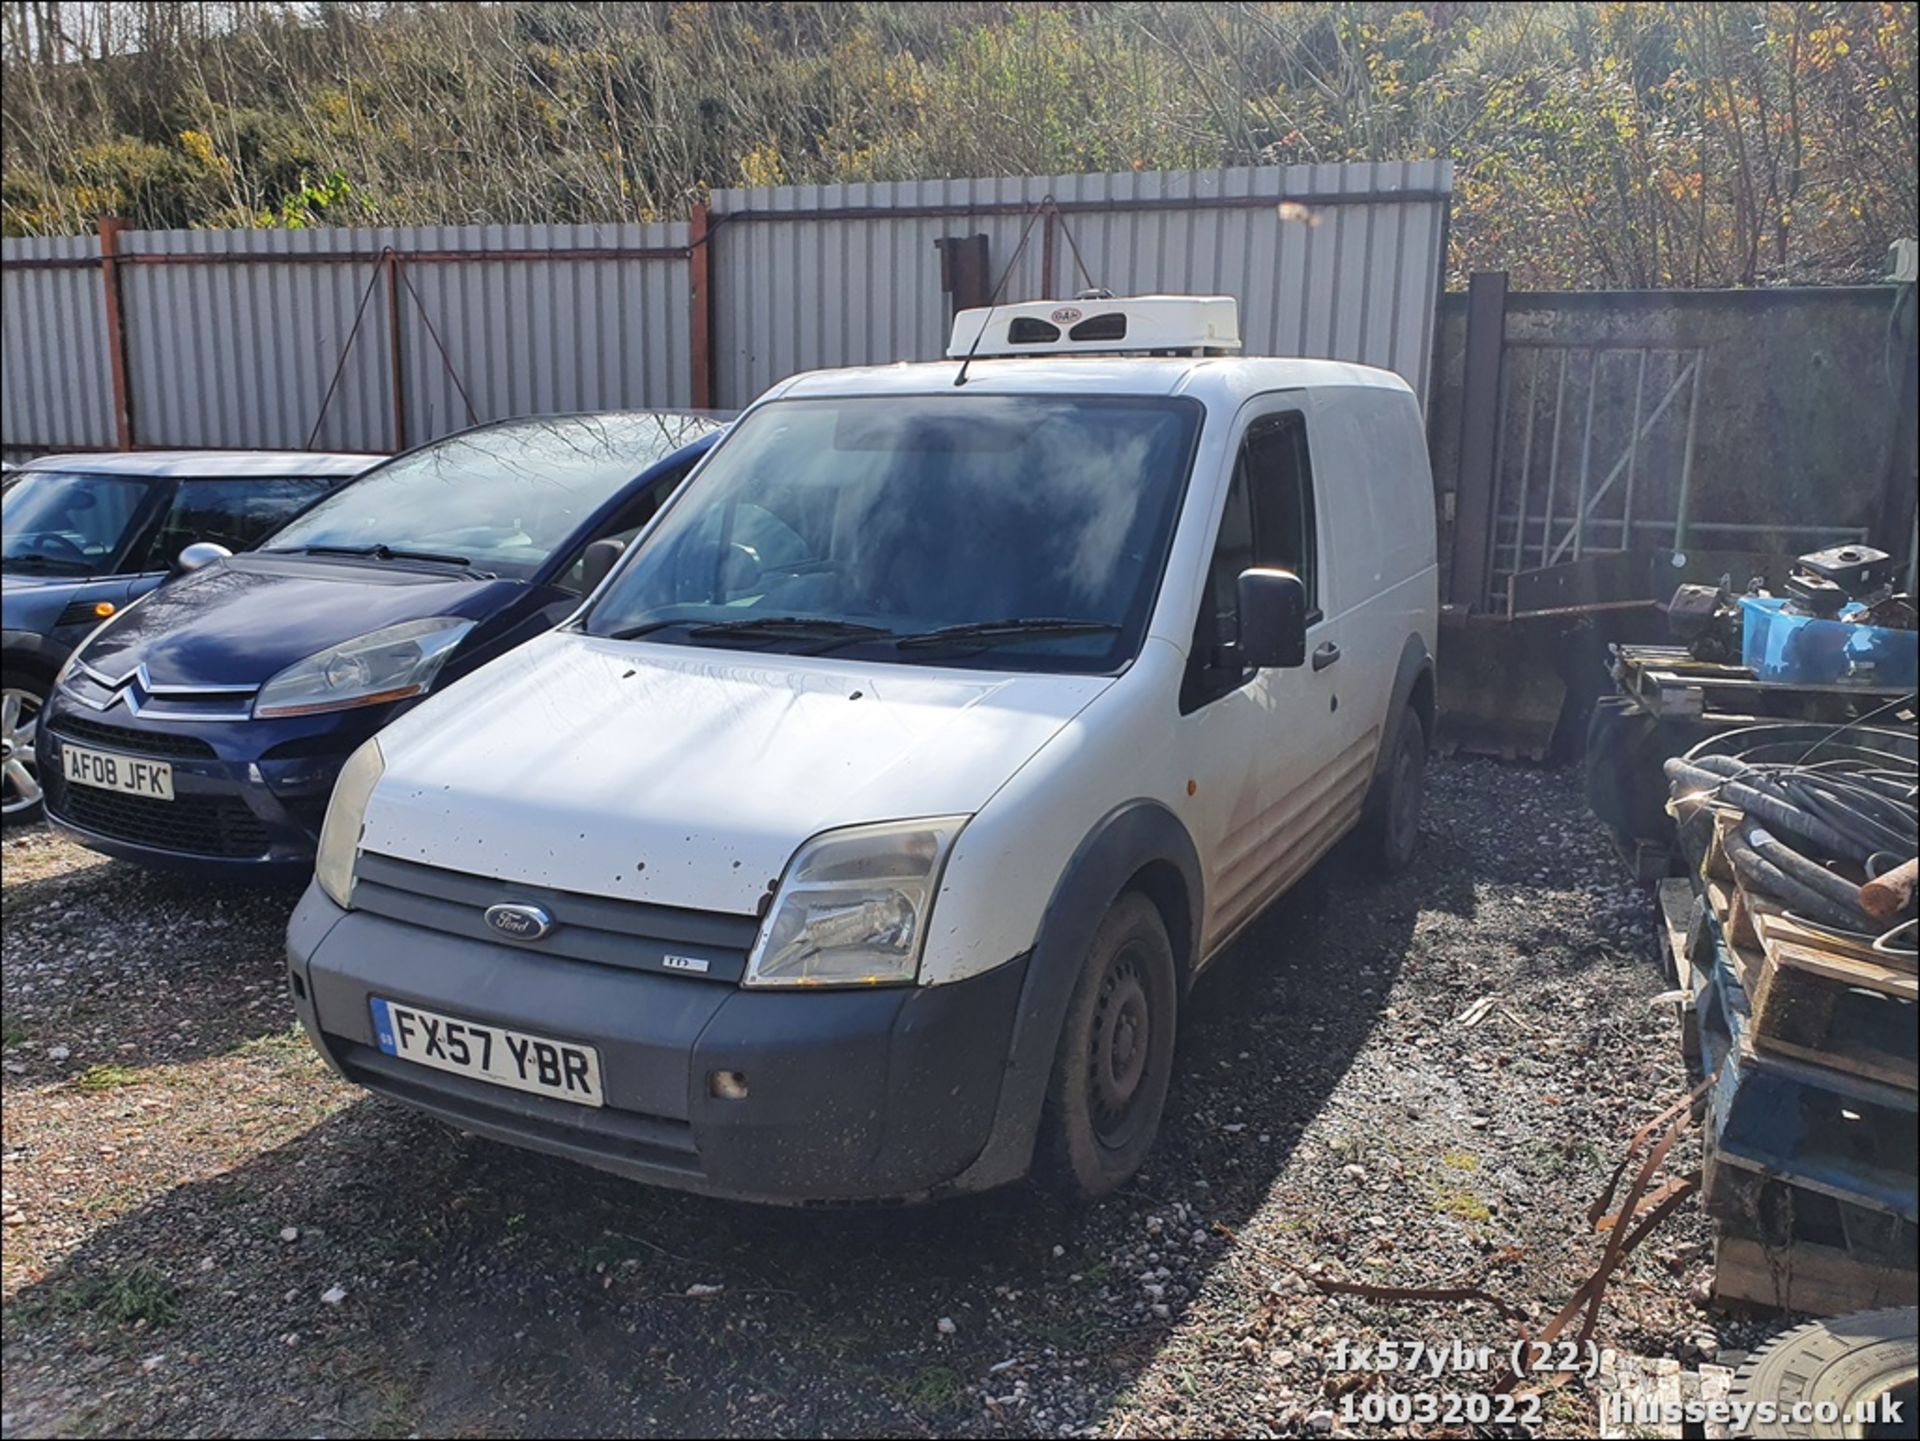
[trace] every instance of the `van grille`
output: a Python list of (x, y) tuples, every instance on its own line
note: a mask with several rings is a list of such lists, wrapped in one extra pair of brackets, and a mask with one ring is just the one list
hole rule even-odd
[[(650, 904), (503, 880), (414, 863), (375, 853), (363, 853), (356, 866), (353, 908), (403, 923), (538, 954), (673, 976), (693, 981), (739, 982), (760, 927), (758, 918)], [(484, 918), (488, 907), (509, 903), (538, 906), (551, 917), (554, 929), (538, 940), (512, 943), (488, 927)]]

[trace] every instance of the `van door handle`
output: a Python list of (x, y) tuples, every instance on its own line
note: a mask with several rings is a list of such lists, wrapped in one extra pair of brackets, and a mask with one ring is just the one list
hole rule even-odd
[(1316, 672), (1323, 670), (1340, 660), (1341, 652), (1337, 644), (1329, 641), (1322, 644), (1315, 649), (1311, 657), (1312, 669)]

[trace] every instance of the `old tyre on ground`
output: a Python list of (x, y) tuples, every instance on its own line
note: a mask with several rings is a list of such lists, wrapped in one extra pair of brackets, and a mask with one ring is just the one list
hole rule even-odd
[(42, 791), (38, 775), (35, 745), (38, 718), (50, 689), (50, 679), (34, 671), (9, 668), (0, 687), (0, 820), (9, 825), (37, 820), (42, 812)]
[[(1776, 1420), (1754, 1424), (1749, 1434), (1757, 1438), (1908, 1438), (1916, 1434), (1917, 1309), (1907, 1307), (1862, 1312), (1810, 1323), (1785, 1332), (1765, 1344), (1738, 1372), (1730, 1390), (1731, 1402), (1777, 1407)], [(1795, 1403), (1831, 1404), (1835, 1418), (1794, 1420), (1787, 1409)], [(1883, 1419), (1863, 1425), (1853, 1421), (1872, 1405)], [(1891, 1420), (1881, 1398), (1888, 1398), (1895, 1409)]]
[(1421, 812), (1423, 807), (1428, 750), (1426, 733), (1417, 712), (1409, 707), (1403, 714), (1390, 743), (1395, 747), (1375, 785), (1362, 826), (1362, 846), (1368, 859), (1389, 875), (1401, 873), (1412, 863), (1418, 847)]
[(1093, 934), (1063, 1025), (1043, 1115), (1035, 1168), (1040, 1181), (1074, 1200), (1093, 1200), (1111, 1193), (1136, 1173), (1152, 1145), (1163, 1112), (1172, 1068), (1179, 986), (1173, 950), (1160, 911), (1143, 895), (1128, 891), (1115, 902)]

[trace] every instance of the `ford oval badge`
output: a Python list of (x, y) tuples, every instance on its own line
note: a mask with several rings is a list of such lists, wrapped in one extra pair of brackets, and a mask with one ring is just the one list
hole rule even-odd
[(488, 908), (483, 915), (488, 928), (507, 938), (518, 941), (531, 941), (541, 939), (553, 929), (552, 917), (540, 907), (523, 904), (499, 904)]

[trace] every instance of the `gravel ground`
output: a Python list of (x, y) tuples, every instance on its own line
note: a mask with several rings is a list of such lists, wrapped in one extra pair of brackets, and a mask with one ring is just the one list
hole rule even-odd
[[(1344, 1419), (1353, 1398), (1378, 1388), (1420, 1395), (1485, 1388), (1487, 1371), (1427, 1380), (1334, 1370), (1334, 1345), (1386, 1338), (1506, 1348), (1513, 1329), (1487, 1305), (1387, 1307), (1320, 1291), (1283, 1263), (1394, 1285), (1478, 1283), (1545, 1319), (1586, 1275), (1600, 1248), (1582, 1220), (1629, 1134), (1686, 1086), (1671, 1008), (1656, 1007), (1652, 901), (1631, 885), (1583, 808), (1575, 775), (1456, 760), (1436, 766), (1422, 862), (1389, 885), (1329, 864), (1241, 941), (1195, 989), (1163, 1135), (1146, 1174), (1110, 1202), (1076, 1215), (1024, 1189), (918, 1209), (820, 1214), (753, 1208), (658, 1192), (458, 1135), (334, 1080), (292, 1028), (278, 957), (292, 894), (238, 892), (145, 873), (31, 830), (4, 848), (4, 1424), (7, 1434), (314, 1435), (561, 1433), (1012, 1435), (1394, 1434)], [(1600, 1340), (1640, 1354), (1689, 1358), (1754, 1339), (1695, 1303), (1709, 1277), (1704, 1222), (1685, 1209), (1630, 1260), (1609, 1294)], [(1549, 1394), (1538, 1435), (1592, 1434), (1593, 1393), (1580, 1383)]]

